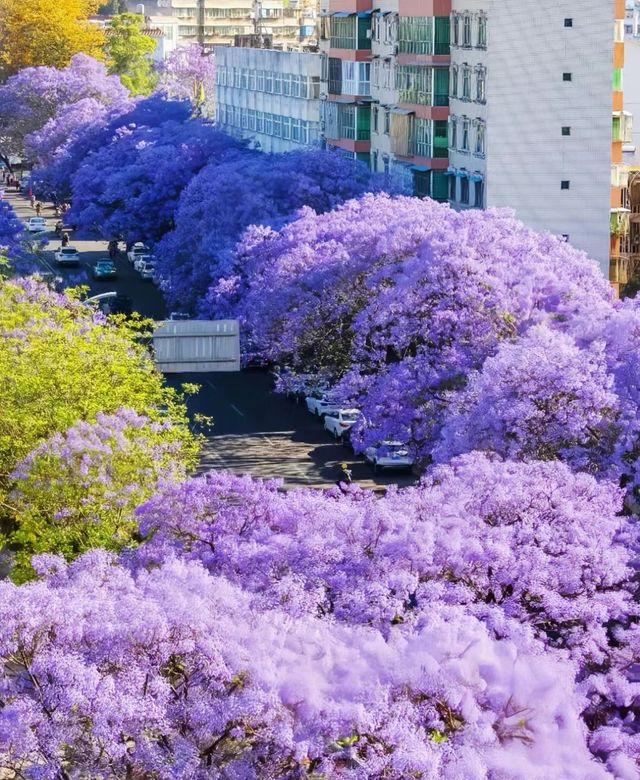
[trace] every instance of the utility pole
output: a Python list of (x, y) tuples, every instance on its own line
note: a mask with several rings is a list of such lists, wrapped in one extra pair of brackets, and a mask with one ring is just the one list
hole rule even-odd
[(205, 0), (197, 0), (197, 40), (204, 51), (205, 39)]

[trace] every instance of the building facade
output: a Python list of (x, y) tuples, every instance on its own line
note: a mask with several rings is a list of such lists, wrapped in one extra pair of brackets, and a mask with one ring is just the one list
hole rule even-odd
[(600, 262), (604, 274), (609, 274), (609, 258), (618, 252), (617, 232), (624, 181), (619, 136), (626, 121), (622, 109), (621, 72), (624, 51), (623, 34), (624, 0), (585, 0), (577, 10), (575, 3), (552, 0), (452, 0), (449, 147), (450, 202), (456, 207), (510, 207), (523, 222), (535, 229), (565, 235), (570, 242)]
[(255, 147), (265, 152), (282, 152), (320, 144), (320, 57), (312, 53), (238, 47), (215, 46), (216, 84), (215, 105), (216, 119), (223, 129), (235, 136), (250, 139)]
[[(205, 48), (210, 49), (216, 45), (234, 45), (235, 36), (248, 36), (257, 32), (270, 38), (273, 48), (289, 49), (317, 45), (315, 0), (205, 0), (200, 16), (197, 0), (146, 0), (141, 13), (155, 17), (172, 17), (177, 22), (177, 44), (182, 45), (202, 41)], [(136, 11), (140, 4), (130, 0), (130, 9)]]
[(326, 0), (321, 7), (320, 44), (323, 63), (322, 101), (321, 105), (324, 136), (328, 147), (338, 149), (369, 163), (373, 170), (404, 180), (408, 189), (418, 195), (447, 200), (447, 144), (449, 37), (451, 0), (382, 0), (374, 5), (370, 0)]

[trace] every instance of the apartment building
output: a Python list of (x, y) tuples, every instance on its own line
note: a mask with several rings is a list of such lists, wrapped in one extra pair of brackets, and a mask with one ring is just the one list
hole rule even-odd
[(382, 0), (372, 17), (371, 110), (371, 166), (373, 170), (386, 173), (405, 180), (408, 189), (418, 196), (429, 196), (441, 201), (448, 198), (448, 136), (450, 37), (450, 0), (432, 0), (428, 2), (413, 0)]
[(322, 0), (320, 22), (319, 41), (322, 69), (321, 104), (321, 119), (327, 147), (336, 149), (369, 163), (371, 146), (371, 65), (372, 17), (371, 0)]
[[(210, 49), (215, 45), (233, 45), (236, 36), (248, 36), (257, 32), (270, 39), (274, 48), (288, 49), (317, 45), (316, 25), (317, 15), (315, 0), (204, 0), (200, 15), (198, 0), (146, 0), (142, 13), (155, 17), (171, 17), (177, 21), (177, 46), (197, 42), (202, 36), (205, 48)], [(132, 0), (129, 4), (132, 10), (136, 10), (139, 5)]]
[(320, 44), (322, 55), (322, 84), (321, 117), (327, 146), (367, 162), (372, 169), (404, 180), (408, 189), (416, 194), (446, 200), (448, 81), (450, 0), (382, 0), (373, 6), (372, 0), (323, 0), (321, 7)]
[(214, 46), (216, 62), (216, 89), (215, 100), (216, 120), (228, 133), (251, 140), (254, 146), (264, 152), (283, 152), (306, 146), (320, 145), (320, 57), (313, 53), (241, 47)]
[[(604, 274), (610, 274), (610, 257), (618, 257), (627, 219), (624, 203), (625, 175), (621, 154), (622, 139), (629, 133), (629, 117), (623, 112), (621, 74), (624, 55), (624, 0), (585, 0), (578, 9), (574, 2), (553, 0), (452, 0), (449, 142), (449, 200), (456, 207), (510, 207), (520, 219), (535, 229), (565, 235), (570, 242), (600, 262)], [(618, 274), (612, 266), (610, 277), (615, 283)]]

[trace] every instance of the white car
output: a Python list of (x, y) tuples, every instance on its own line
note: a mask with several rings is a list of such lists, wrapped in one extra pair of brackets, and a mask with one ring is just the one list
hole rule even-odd
[(26, 225), (28, 232), (45, 232), (47, 229), (46, 222), (45, 218), (36, 216), (34, 217), (30, 217)]
[(57, 264), (61, 266), (77, 266), (80, 262), (80, 254), (76, 248), (71, 246), (65, 246), (59, 248), (54, 255)]
[(309, 412), (319, 417), (322, 417), (326, 414), (333, 411), (337, 411), (341, 408), (339, 404), (329, 401), (326, 394), (319, 391), (313, 393), (306, 397), (306, 405)]
[(365, 460), (373, 467), (374, 472), (378, 472), (381, 469), (403, 469), (410, 470), (413, 466), (414, 460), (410, 455), (406, 444), (396, 441), (384, 441), (380, 445), (367, 448), (364, 453)]
[(141, 271), (143, 267), (150, 263), (154, 265), (155, 261), (151, 254), (145, 254), (143, 255), (138, 255), (134, 261), (133, 266), (136, 271)]
[(152, 262), (147, 262), (137, 267), (140, 273), (142, 278), (148, 280), (152, 280), (155, 273), (155, 266)]
[(326, 412), (324, 420), (324, 428), (333, 435), (336, 439), (340, 438), (343, 434), (353, 426), (360, 416), (360, 411), (357, 409), (338, 409), (336, 412)]
[(137, 242), (127, 253), (127, 257), (130, 263), (135, 264), (135, 261), (139, 258), (150, 253), (149, 248), (141, 242)]

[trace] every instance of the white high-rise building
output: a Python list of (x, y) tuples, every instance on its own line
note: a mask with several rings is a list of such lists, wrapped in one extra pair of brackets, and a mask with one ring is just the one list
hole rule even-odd
[(623, 122), (621, 84), (616, 83), (624, 37), (622, 23), (614, 20), (624, 18), (624, 0), (585, 0), (579, 4), (554, 0), (453, 0), (450, 43), (449, 200), (456, 207), (506, 207), (514, 209), (518, 218), (534, 229), (566, 235), (570, 242), (600, 262), (604, 273), (608, 276), (610, 252), (614, 250), (610, 232), (612, 212), (623, 204), (614, 201), (613, 185), (621, 181), (614, 170), (620, 161), (615, 144), (615, 111)]

